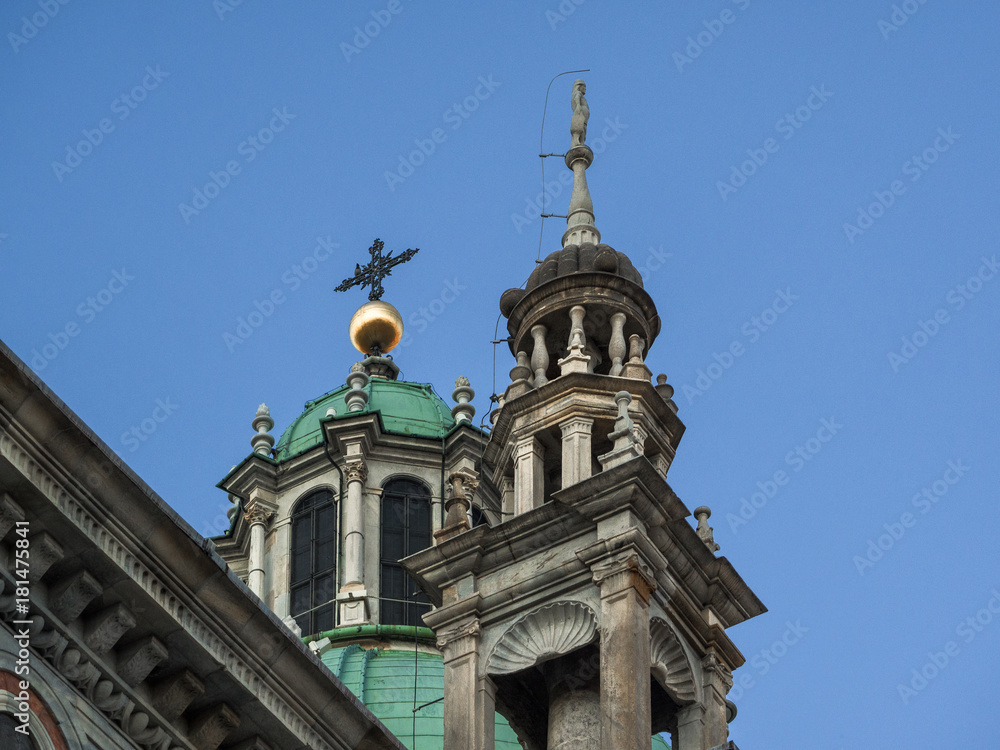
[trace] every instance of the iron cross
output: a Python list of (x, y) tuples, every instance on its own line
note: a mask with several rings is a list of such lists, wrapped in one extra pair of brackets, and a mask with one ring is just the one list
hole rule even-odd
[(369, 251), (371, 255), (371, 261), (363, 267), (357, 264), (353, 277), (344, 280), (340, 285), (336, 287), (335, 291), (346, 291), (354, 286), (359, 285), (363, 288), (370, 286), (369, 301), (379, 300), (384, 292), (382, 280), (391, 274), (391, 269), (397, 265), (406, 262), (416, 255), (419, 249), (408, 249), (397, 256), (393, 257), (391, 251), (387, 256), (382, 255), (384, 244), (380, 239), (376, 238)]

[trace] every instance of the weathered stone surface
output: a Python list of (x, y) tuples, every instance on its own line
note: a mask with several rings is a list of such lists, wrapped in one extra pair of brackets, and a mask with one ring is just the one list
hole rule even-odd
[(71, 623), (78, 618), (89, 603), (102, 593), (103, 589), (99, 582), (85, 570), (82, 569), (54, 587), (50, 595), (50, 609), (65, 623)]
[(185, 669), (157, 683), (152, 690), (153, 703), (158, 712), (167, 720), (172, 721), (178, 717), (185, 711), (192, 701), (204, 694), (205, 688), (201, 681), (189, 670)]
[(236, 712), (224, 703), (219, 703), (201, 712), (190, 724), (189, 739), (198, 750), (216, 750), (230, 733), (239, 726), (240, 720)]
[(96, 654), (101, 655), (110, 651), (122, 636), (136, 624), (135, 617), (124, 603), (119, 602), (100, 611), (89, 619), (85, 628), (84, 641)]
[(148, 636), (126, 647), (118, 652), (117, 673), (128, 684), (133, 687), (144, 681), (151, 671), (161, 662), (167, 658), (168, 651), (165, 645), (155, 636)]

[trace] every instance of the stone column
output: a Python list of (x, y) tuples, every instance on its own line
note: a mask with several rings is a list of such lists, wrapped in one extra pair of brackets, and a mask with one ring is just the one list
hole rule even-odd
[(728, 721), (728, 709), (725, 698), (733, 684), (731, 671), (720, 661), (713, 649), (701, 659), (703, 678), (703, 702), (705, 711), (703, 719), (704, 731), (704, 747), (711, 748), (727, 743), (729, 734)]
[(444, 719), (444, 750), (494, 750), (495, 720), (495, 686), (487, 676), (480, 677), (482, 656), (479, 652), (480, 640), (480, 626), (478, 620), (469, 620), (464, 623), (447, 628), (439, 632), (437, 642), (438, 648), (442, 650), (445, 670)]
[(344, 548), (344, 568), (342, 578), (343, 583), (337, 598), (340, 604), (340, 625), (358, 624), (368, 621), (365, 603), (364, 566), (364, 525), (363, 502), (364, 485), (368, 475), (367, 466), (362, 459), (351, 459), (346, 464), (347, 491), (344, 503), (342, 536)]
[(515, 514), (519, 515), (541, 505), (544, 499), (544, 448), (536, 438), (529, 436), (518, 441), (514, 450), (514, 474)]
[(266, 530), (273, 516), (273, 511), (258, 500), (253, 499), (247, 503), (244, 512), (244, 516), (250, 527), (250, 540), (248, 562), (248, 586), (254, 594), (263, 600), (265, 595), (264, 551)]
[(592, 476), (592, 431), (594, 420), (589, 418), (579, 417), (573, 417), (560, 425), (562, 433), (562, 488), (564, 489)]
[(611, 319), (612, 329), (612, 333), (609, 344), (609, 355), (613, 361), (609, 372), (610, 376), (617, 376), (621, 374), (623, 369), (623, 361), (626, 351), (626, 344), (623, 331), (626, 318), (624, 313), (619, 312), (612, 315)]
[(639, 560), (638, 554), (628, 553), (605, 559), (593, 566), (594, 580), (601, 592), (601, 750), (634, 750), (638, 748), (651, 748), (649, 598), (655, 586), (651, 571)]
[(533, 338), (534, 342), (531, 358), (531, 367), (534, 373), (534, 386), (538, 388), (544, 385), (548, 382), (546, 371), (549, 365), (549, 355), (546, 346), (545, 338), (547, 331), (546, 325), (538, 324), (531, 328), (530, 333)]

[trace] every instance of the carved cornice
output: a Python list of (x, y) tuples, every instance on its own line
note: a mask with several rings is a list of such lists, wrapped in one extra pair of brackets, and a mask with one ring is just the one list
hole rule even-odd
[[(254, 666), (235, 652), (217, 631), (217, 626), (182, 602), (173, 589), (154, 570), (139, 559), (140, 551), (121, 539), (127, 535), (102, 523), (58, 480), (9, 433), (5, 424), (0, 430), (0, 455), (58, 509), (65, 518), (111, 560), (133, 584), (147, 595), (246, 691), (253, 696), (305, 745), (322, 750), (334, 750), (295, 708), (268, 685), (268, 669)], [(82, 681), (88, 696), (102, 711), (119, 714), (130, 702), (127, 696), (113, 693), (114, 683), (104, 680), (108, 687), (97, 690), (101, 674), (94, 668), (87, 670), (77, 664), (74, 682)], [(67, 644), (49, 645), (62, 654)]]

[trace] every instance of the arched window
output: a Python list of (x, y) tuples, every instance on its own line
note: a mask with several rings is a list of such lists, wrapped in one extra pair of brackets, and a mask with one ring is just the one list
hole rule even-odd
[(334, 627), (334, 612), (337, 589), (336, 568), (337, 529), (335, 505), (333, 495), (329, 490), (320, 490), (305, 497), (297, 504), (291, 518), (290, 587), (290, 611), (305, 636), (329, 630)]
[(37, 746), (32, 741), (29, 736), (18, 731), (19, 722), (16, 721), (13, 715), (5, 713), (0, 713), (0, 748), (7, 750), (36, 750)]
[(428, 600), (422, 593), (418, 594), (416, 585), (398, 561), (431, 545), (431, 510), (430, 493), (426, 486), (417, 481), (400, 479), (388, 482), (383, 488), (381, 511), (381, 574), (380, 591), (381, 623), (388, 624), (423, 626), (421, 615), (431, 609)]

